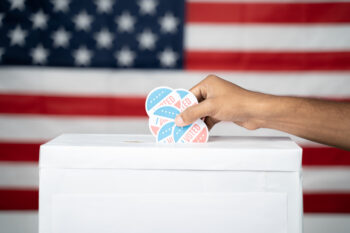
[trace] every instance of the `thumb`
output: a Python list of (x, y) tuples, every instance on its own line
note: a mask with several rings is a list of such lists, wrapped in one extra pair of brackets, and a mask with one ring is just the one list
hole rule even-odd
[(203, 117), (210, 116), (210, 114), (213, 110), (213, 105), (212, 105), (210, 100), (207, 99), (198, 104), (195, 105), (188, 108), (178, 115), (176, 116), (175, 120), (175, 124), (178, 126), (185, 126), (190, 124)]

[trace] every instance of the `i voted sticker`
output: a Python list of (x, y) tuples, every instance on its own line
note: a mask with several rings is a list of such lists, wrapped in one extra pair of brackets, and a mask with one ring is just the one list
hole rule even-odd
[(181, 99), (178, 93), (174, 90), (168, 87), (159, 87), (154, 89), (147, 95), (146, 102), (145, 106), (148, 116), (151, 116), (154, 112), (157, 109), (162, 106), (173, 106), (179, 108), (177, 109), (181, 109)]
[(197, 99), (193, 94), (193, 93), (187, 90), (183, 89), (176, 89), (176, 91), (179, 95), (181, 99), (181, 111), (183, 111), (187, 108), (196, 104), (198, 104), (198, 100)]
[(159, 87), (152, 90), (147, 96), (145, 105), (146, 111), (149, 117), (149, 128), (153, 136), (155, 136), (157, 142), (162, 143), (204, 143), (208, 141), (209, 133), (208, 129), (205, 123), (200, 119), (188, 126), (182, 127), (177, 127), (175, 124), (175, 120), (176, 116), (189, 107), (198, 104), (198, 100), (190, 91), (183, 89), (174, 89), (167, 87)]
[(159, 130), (164, 124), (169, 122), (170, 121), (174, 121), (175, 117), (180, 113), (180, 110), (178, 108), (171, 106), (164, 106), (155, 110), (153, 114), (149, 118), (149, 128), (152, 134), (152, 135), (157, 136)]
[(174, 131), (175, 124), (172, 120), (171, 122), (169, 122), (164, 125), (159, 129), (158, 134), (156, 138), (156, 141), (160, 143), (174, 143), (173, 131)]
[(190, 125), (183, 127), (181, 127), (175, 126), (173, 130), (173, 138), (176, 144), (177, 143), (204, 143), (208, 141), (209, 132), (207, 127), (205, 123), (201, 120), (199, 119)]

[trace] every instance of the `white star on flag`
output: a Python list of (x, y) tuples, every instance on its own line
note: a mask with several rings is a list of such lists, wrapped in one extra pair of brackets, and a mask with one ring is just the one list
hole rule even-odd
[(25, 5), (25, 0), (9, 0), (10, 4), (11, 4), (10, 9), (13, 10), (17, 9), (21, 11), (22, 10), (24, 9)]
[(71, 36), (69, 32), (67, 32), (64, 28), (60, 28), (52, 34), (53, 43), (54, 47), (59, 47), (66, 48), (68, 46), (69, 42)]
[(33, 28), (36, 29), (45, 29), (47, 25), (48, 16), (41, 11), (43, 10), (41, 10), (31, 16), (31, 18), (30, 18), (33, 23)]
[(161, 52), (158, 56), (158, 60), (159, 59), (162, 66), (165, 67), (172, 67), (176, 65), (176, 60), (178, 59), (178, 55), (172, 49), (168, 48), (165, 49), (165, 50)]
[(100, 13), (110, 13), (112, 10), (114, 4), (114, 0), (95, 0), (95, 4), (97, 5), (97, 11)]
[(139, 46), (141, 49), (145, 49), (152, 50), (154, 49), (156, 40), (157, 40), (157, 36), (150, 30), (149, 29), (145, 29), (142, 33), (137, 36), (137, 38), (139, 42)]
[(54, 7), (54, 11), (57, 12), (67, 12), (69, 9), (70, 0), (51, 0), (51, 4), (52, 3)]
[(179, 24), (179, 20), (175, 17), (174, 17), (172, 13), (166, 13), (165, 16), (160, 18), (159, 22), (161, 26), (161, 31), (167, 33), (175, 33), (177, 29), (177, 25)]
[(157, 3), (158, 5), (157, 1), (153, 0), (140, 0), (138, 3), (138, 4), (140, 8), (140, 13), (145, 15), (146, 14), (153, 15), (156, 11)]
[(100, 32), (96, 33), (95, 33), (94, 37), (97, 42), (98, 47), (103, 48), (110, 48), (112, 45), (113, 38), (113, 34), (112, 33), (107, 30), (109, 29), (103, 28)]
[(23, 31), (19, 25), (17, 25), (15, 29), (11, 30), (8, 35), (10, 37), (11, 43), (10, 41), (11, 46), (17, 45), (22, 46), (25, 44), (25, 38), (27, 35), (27, 33), (24, 29)]
[(45, 64), (47, 62), (47, 58), (49, 54), (47, 50), (41, 45), (38, 45), (37, 47), (31, 50), (30, 54), (32, 57), (33, 63), (36, 64)]
[(136, 22), (135, 17), (131, 16), (129, 12), (125, 11), (127, 12), (123, 12), (121, 16), (117, 17), (116, 20), (115, 20), (118, 25), (118, 30), (122, 32), (132, 32), (134, 30), (134, 26), (135, 22)]
[(73, 20), (77, 29), (86, 31), (90, 30), (91, 24), (93, 20), (92, 16), (89, 15), (85, 12), (87, 11), (82, 11), (77, 15), (75, 16)]
[(136, 54), (127, 47), (123, 47), (121, 50), (115, 53), (115, 58), (117, 59), (117, 63), (121, 66), (131, 66), (133, 64)]
[(91, 60), (92, 54), (93, 53), (84, 46), (81, 46), (81, 47), (73, 52), (73, 56), (75, 60), (75, 64), (79, 66), (85, 66), (89, 65)]

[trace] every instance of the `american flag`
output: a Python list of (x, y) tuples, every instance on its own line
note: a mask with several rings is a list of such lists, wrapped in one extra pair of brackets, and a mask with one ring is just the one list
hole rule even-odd
[[(272, 94), (316, 97), (345, 101), (350, 100), (350, 1), (302, 0), (257, 0), (253, 1), (225, 0), (138, 0), (134, 1), (122, 0), (49, 0), (1, 0), (0, 6), (0, 232), (8, 233), (17, 232), (28, 233), (37, 232), (38, 186), (38, 169), (39, 145), (62, 133), (149, 133), (144, 105), (145, 96), (153, 87), (168, 86), (175, 88), (189, 88), (212, 72), (245, 88)], [(292, 136), (303, 148), (304, 193), (305, 233), (350, 232), (350, 153)], [(272, 130), (248, 131), (230, 123), (221, 123), (212, 130), (211, 135), (288, 135)]]

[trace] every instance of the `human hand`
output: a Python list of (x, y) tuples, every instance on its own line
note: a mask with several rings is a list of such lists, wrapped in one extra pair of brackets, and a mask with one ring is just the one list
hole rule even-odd
[(302, 97), (280, 96), (270, 95), (247, 90), (214, 75), (210, 75), (190, 90), (198, 98), (199, 104), (190, 107), (178, 115), (175, 120), (176, 126), (183, 126), (188, 125), (200, 118), (204, 120), (210, 130), (217, 123), (221, 121), (231, 121), (247, 129), (267, 128), (281, 131), (313, 141), (345, 149), (350, 151), (350, 103), (344, 102), (315, 99)]
[(265, 99), (269, 98), (269, 95), (246, 90), (228, 81), (222, 79), (214, 75), (210, 75), (192, 88), (190, 90), (197, 98), (200, 103), (188, 108), (176, 117), (175, 122), (177, 126), (184, 126), (190, 124), (201, 117), (210, 129), (217, 123), (221, 121), (231, 121), (239, 125), (248, 129), (256, 129), (261, 127), (262, 120), (258, 118), (259, 109), (261, 109)]

